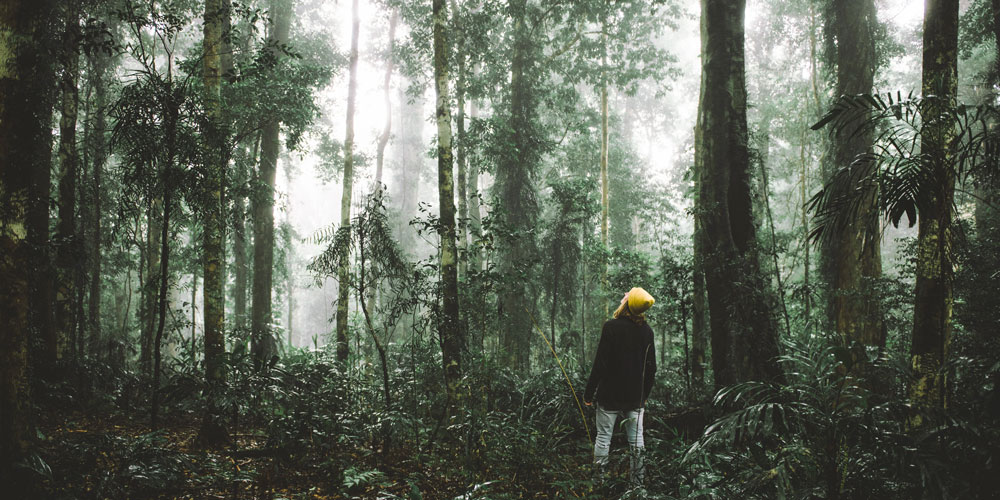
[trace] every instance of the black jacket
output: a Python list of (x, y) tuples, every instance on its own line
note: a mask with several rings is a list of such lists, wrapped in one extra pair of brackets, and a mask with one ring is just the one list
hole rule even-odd
[(627, 318), (609, 320), (604, 324), (593, 366), (584, 395), (585, 401), (592, 401), (596, 392), (597, 401), (601, 407), (611, 410), (633, 410), (643, 406), (650, 393), (656, 369), (656, 360), (653, 333), (647, 323), (638, 324)]

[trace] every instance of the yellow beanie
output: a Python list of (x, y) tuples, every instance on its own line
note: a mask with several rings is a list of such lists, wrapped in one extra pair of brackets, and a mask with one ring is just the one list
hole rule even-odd
[(623, 298), (620, 305), (614, 313), (614, 318), (618, 318), (623, 314), (626, 304), (632, 316), (640, 316), (646, 311), (655, 303), (655, 299), (647, 292), (643, 289), (639, 287), (633, 287)]

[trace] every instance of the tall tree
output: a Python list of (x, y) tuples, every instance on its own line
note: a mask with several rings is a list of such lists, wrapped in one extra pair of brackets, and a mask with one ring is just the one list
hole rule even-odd
[[(253, 228), (254, 236), (254, 259), (252, 295), (251, 326), (253, 342), (252, 351), (259, 365), (276, 355), (276, 342), (271, 331), (274, 254), (274, 190), (278, 158), (280, 153), (280, 119), (271, 115), (263, 128), (261, 142), (261, 158), (259, 172), (255, 180), (254, 193), (252, 198), (254, 210)], [(267, 44), (275, 58), (279, 57), (279, 47), (287, 43), (291, 20), (292, 0), (273, 0), (271, 4), (272, 28)]]
[(102, 351), (101, 344), (102, 333), (101, 324), (102, 270), (103, 227), (102, 223), (103, 177), (108, 157), (106, 108), (108, 104), (107, 96), (109, 85), (108, 74), (112, 63), (110, 51), (98, 49), (88, 52), (88, 58), (90, 65), (89, 84), (93, 89), (93, 99), (92, 110), (88, 117), (90, 133), (87, 146), (92, 166), (92, 173), (90, 198), (92, 211), (90, 233), (90, 286), (88, 308), (89, 323), (88, 328), (88, 350), (94, 355), (100, 356)]
[[(827, 239), (822, 247), (824, 274), (831, 287), (829, 314), (833, 328), (847, 342), (854, 342), (861, 346), (885, 347), (886, 329), (877, 298), (872, 293), (872, 281), (880, 277), (882, 272), (879, 217), (876, 205), (878, 193), (873, 187), (868, 187), (856, 220), (847, 225), (837, 234)], [(827, 32), (835, 40), (828, 44), (835, 53), (832, 58), (836, 63), (836, 95), (854, 95), (872, 92), (876, 66), (876, 49), (873, 35), (877, 29), (876, 11), (873, 0), (835, 0), (828, 11)], [(830, 161), (824, 162), (827, 168), (847, 168), (858, 155), (871, 153), (873, 149), (873, 134), (869, 128), (850, 134), (837, 134), (830, 139)], [(834, 173), (827, 171), (825, 177), (830, 178)], [(856, 358), (860, 361), (865, 357), (859, 354)], [(843, 188), (856, 189), (855, 185)]]
[[(921, 151), (930, 161), (928, 191), (918, 202), (919, 211), (914, 319), (911, 349), (911, 363), (916, 376), (909, 388), (911, 403), (918, 409), (947, 408), (946, 380), (942, 368), (947, 355), (952, 326), (953, 284), (954, 264), (952, 227), (955, 181), (954, 159), (949, 145), (955, 135), (955, 124), (948, 111), (954, 104), (957, 94), (958, 0), (928, 0), (925, 5), (923, 43), (922, 93), (927, 104), (922, 111)], [(922, 426), (922, 419), (918, 414), (910, 422), (915, 427)]]
[(543, 148), (542, 134), (538, 124), (537, 84), (541, 73), (538, 68), (539, 49), (532, 37), (529, 12), (534, 7), (525, 0), (510, 0), (508, 8), (513, 24), (509, 100), (508, 149), (500, 160), (493, 189), (499, 201), (500, 213), (498, 218), (502, 226), (513, 234), (499, 245), (498, 267), (505, 280), (500, 289), (501, 315), (501, 341), (507, 365), (523, 374), (528, 368), (530, 349), (531, 324), (526, 310), (535, 306), (529, 299), (532, 295), (527, 287), (537, 256), (537, 246), (534, 232), (539, 213), (536, 189), (534, 183)]
[(383, 100), (385, 108), (385, 119), (383, 129), (377, 140), (375, 190), (382, 190), (383, 171), (385, 155), (385, 150), (391, 137), (392, 129), (392, 109), (390, 95), (390, 84), (395, 64), (395, 46), (396, 30), (399, 18), (399, 10), (394, 8), (390, 15), (389, 28), (389, 37), (386, 55), (386, 66), (383, 81)]
[(55, 300), (55, 316), (58, 339), (58, 357), (64, 355), (66, 349), (72, 347), (71, 340), (74, 329), (75, 305), (76, 301), (77, 263), (79, 256), (79, 244), (76, 224), (78, 164), (79, 160), (76, 131), (79, 105), (78, 79), (79, 73), (80, 6), (77, 0), (64, 1), (64, 31), (62, 35), (61, 60), (62, 71), (59, 84), (61, 104), (59, 145), (58, 149), (59, 165), (58, 188), (58, 216), (55, 236), (56, 248), (57, 280)]
[[(352, 0), (352, 22), (351, 45), (349, 59), (349, 75), (346, 126), (346, 134), (344, 144), (343, 190), (341, 208), (341, 228), (349, 228), (354, 172), (354, 120), (357, 85), (358, 43), (360, 23), (358, 11), (358, 0)], [(349, 298), (350, 294), (350, 263), (349, 256), (344, 255), (341, 260), (338, 276), (339, 283), (336, 316), (337, 359), (342, 362), (346, 362), (349, 352), (349, 345), (347, 331)]]
[(15, 474), (15, 465), (27, 456), (32, 438), (31, 397), (29, 380), (28, 349), (31, 315), (31, 282), (39, 280), (34, 268), (36, 251), (30, 238), (33, 188), (40, 170), (48, 171), (51, 142), (49, 119), (51, 83), (54, 79), (48, 51), (49, 25), (55, 10), (55, 2), (48, 0), (9, 0), (0, 11), (0, 54), (0, 113), (0, 279), (4, 284), (0, 289), (0, 480), (7, 494), (20, 495), (24, 474)]
[(199, 440), (210, 447), (229, 440), (221, 421), (216, 395), (219, 386), (225, 382), (224, 299), (223, 272), (224, 258), (224, 228), (222, 196), (225, 168), (224, 139), (221, 124), (221, 50), (223, 39), (223, 16), (227, 11), (223, 6), (223, 0), (205, 0), (202, 65), (204, 84), (204, 99), (208, 125), (205, 136), (205, 177), (203, 183), (203, 244), (202, 248), (203, 272), (203, 304), (206, 379), (208, 390), (207, 410), (199, 434)]
[(780, 379), (782, 375), (776, 359), (778, 351), (775, 327), (756, 248), (756, 230), (752, 209), (746, 106), (744, 28), (745, 0), (702, 0), (702, 95), (698, 126), (701, 130), (697, 187), (698, 191), (696, 212), (700, 215), (705, 246), (703, 258), (709, 314), (716, 388), (751, 379)]
[(454, 409), (460, 407), (462, 368), (462, 355), (465, 348), (465, 338), (459, 322), (459, 308), (457, 274), (457, 255), (453, 174), (452, 138), (449, 88), (448, 47), (447, 31), (449, 26), (446, 0), (433, 0), (433, 24), (434, 70), (436, 101), (439, 207), (440, 267), (440, 291), (442, 306), (438, 329), (441, 341), (442, 357), (449, 400)]

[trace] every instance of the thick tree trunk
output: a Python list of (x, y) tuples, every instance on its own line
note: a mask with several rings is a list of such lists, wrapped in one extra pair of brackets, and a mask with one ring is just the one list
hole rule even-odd
[(203, 188), (205, 201), (203, 220), (203, 306), (207, 395), (207, 410), (199, 434), (199, 440), (206, 446), (217, 446), (228, 441), (228, 434), (222, 425), (216, 393), (225, 381), (224, 296), (223, 274), (224, 268), (224, 233), (223, 184), (225, 173), (224, 139), (221, 124), (221, 57), (223, 22), (223, 0), (206, 0), (204, 15), (203, 73), (204, 85), (204, 98), (209, 127), (206, 136), (205, 151), (208, 162)]
[[(276, 344), (272, 330), (272, 301), (274, 258), (274, 190), (278, 158), (280, 151), (280, 123), (273, 117), (267, 117), (270, 121), (264, 126), (261, 141), (261, 157), (259, 173), (256, 179), (253, 199), (254, 215), (253, 225), (254, 237), (254, 267), (252, 291), (251, 329), (252, 333), (252, 351), (256, 365), (262, 366), (276, 355)], [(269, 43), (276, 45), (287, 43), (291, 19), (291, 5), (289, 0), (273, 0), (271, 10), (273, 26)]]
[[(4, 283), (0, 288), (0, 482), (9, 496), (27, 498), (33, 496), (26, 488), (23, 472), (17, 473), (15, 465), (27, 456), (33, 437), (28, 358), (28, 347), (32, 322), (44, 334), (46, 310), (39, 301), (45, 289), (33, 288), (32, 282), (46, 281), (38, 255), (47, 244), (48, 220), (47, 216), (49, 159), (51, 154), (51, 84), (54, 80), (48, 53), (48, 24), (55, 14), (55, 3), (50, 0), (8, 0), (0, 12), (0, 53), (5, 55), (0, 71), (0, 172), (0, 282)], [(44, 212), (44, 221), (38, 214)]]
[[(705, 246), (701, 212), (704, 208), (700, 201), (698, 189), (694, 190), (694, 225), (692, 239), (693, 252), (692, 267), (692, 381), (697, 391), (704, 387), (704, 373), (706, 362), (706, 349), (708, 337), (708, 307), (705, 286)], [(694, 134), (695, 148), (693, 174), (697, 184), (701, 182), (703, 139), (703, 133), (701, 125), (704, 99), (704, 75), (702, 75), (700, 84), (698, 110)], [(702, 53), (704, 53), (705, 41), (703, 36), (702, 41)], [(713, 370), (716, 369), (713, 355)]]
[[(923, 65), (922, 92), (925, 97), (934, 96), (923, 111), (924, 126), (921, 132), (921, 151), (932, 158), (930, 176), (935, 182), (927, 184), (931, 190), (919, 206), (917, 269), (911, 359), (915, 377), (908, 390), (911, 403), (917, 411), (947, 408), (947, 381), (941, 369), (947, 357), (952, 326), (953, 284), (954, 265), (952, 224), (955, 180), (953, 165), (954, 157), (948, 145), (955, 135), (954, 122), (944, 114), (957, 97), (957, 45), (959, 0), (928, 0), (925, 9), (923, 44)], [(921, 415), (916, 413), (911, 420), (911, 427), (920, 427), (923, 423)]]
[(770, 302), (760, 267), (750, 192), (750, 167), (747, 130), (744, 43), (744, 22), (745, 0), (702, 0), (703, 74), (703, 94), (699, 125), (702, 131), (698, 185), (698, 200), (705, 246), (705, 279), (709, 310), (716, 388), (745, 380), (780, 380), (783, 376), (777, 362), (778, 349)]
[(57, 335), (57, 357), (61, 358), (74, 347), (70, 340), (74, 327), (77, 273), (76, 263), (80, 256), (80, 246), (76, 229), (76, 200), (79, 157), (76, 131), (79, 103), (78, 79), (79, 75), (79, 54), (78, 50), (80, 9), (77, 0), (72, 0), (64, 3), (65, 26), (62, 38), (61, 56), (62, 60), (62, 74), (60, 80), (61, 103), (60, 134), (58, 153), (60, 167), (58, 181), (58, 217), (55, 234), (57, 279), (55, 301), (55, 316)]
[(531, 326), (527, 310), (535, 308), (528, 287), (529, 278), (535, 263), (537, 250), (534, 234), (538, 213), (537, 195), (533, 183), (541, 153), (534, 85), (539, 76), (536, 70), (537, 48), (531, 38), (528, 17), (529, 4), (524, 0), (510, 0), (509, 8), (514, 24), (510, 93), (511, 147), (498, 169), (493, 187), (502, 204), (501, 223), (517, 234), (511, 239), (500, 243), (499, 270), (505, 280), (500, 291), (500, 315), (501, 340), (506, 365), (520, 373), (526, 373), (529, 367)]
[[(881, 349), (885, 347), (886, 328), (872, 281), (881, 277), (880, 226), (876, 207), (877, 193), (874, 186), (868, 186), (864, 194), (864, 205), (858, 213), (859, 217), (822, 247), (824, 274), (831, 287), (829, 302), (829, 315), (832, 326), (847, 344), (856, 343), (860, 351), (865, 345)], [(838, 0), (833, 3), (828, 28), (836, 39), (837, 95), (854, 95), (872, 92), (876, 62), (875, 45), (872, 34), (876, 31), (875, 7), (872, 0)], [(851, 164), (855, 157), (872, 151), (873, 137), (870, 130), (852, 134), (840, 134), (830, 139), (832, 162), (826, 162), (826, 167), (845, 168)], [(860, 372), (864, 373), (863, 352), (857, 352), (855, 356)], [(825, 177), (830, 178), (834, 173), (828, 170)]]
[(465, 337), (459, 321), (459, 309), (457, 275), (457, 254), (454, 198), (451, 117), (448, 78), (448, 42), (447, 38), (448, 20), (446, 0), (433, 0), (433, 23), (434, 69), (436, 100), (438, 178), (440, 221), (438, 231), (440, 239), (440, 289), (442, 308), (438, 330), (440, 335), (445, 378), (452, 417), (456, 417), (461, 406), (464, 392), (461, 388), (462, 372), (462, 359), (465, 348)]
[[(358, 0), (352, 0), (352, 29), (351, 46), (349, 60), (349, 76), (346, 133), (344, 148), (343, 190), (341, 208), (341, 228), (349, 228), (351, 219), (350, 213), (352, 196), (354, 169), (353, 159), (354, 153), (354, 121), (357, 81), (359, 22), (358, 7)], [(350, 291), (349, 283), (350, 255), (342, 255), (338, 271), (338, 279), (339, 285), (336, 315), (337, 358), (340, 362), (346, 362), (349, 354), (348, 327), (348, 311)]]

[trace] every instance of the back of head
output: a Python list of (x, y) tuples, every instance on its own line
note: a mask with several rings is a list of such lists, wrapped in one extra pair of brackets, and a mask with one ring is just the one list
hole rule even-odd
[(619, 306), (614, 313), (614, 318), (618, 319), (623, 317), (642, 324), (645, 320), (644, 313), (655, 303), (655, 299), (647, 292), (643, 289), (639, 287), (634, 287), (628, 292), (624, 296)]

